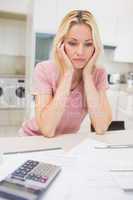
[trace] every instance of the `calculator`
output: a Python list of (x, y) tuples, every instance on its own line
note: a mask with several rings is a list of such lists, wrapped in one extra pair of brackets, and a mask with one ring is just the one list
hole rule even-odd
[[(4, 197), (6, 200), (5, 196), (7, 196), (8, 198), (7, 199), (19, 200), (23, 199), (24, 200), (30, 200), (39, 199), (39, 194), (47, 188), (61, 170), (61, 167), (53, 164), (46, 163), (33, 160), (27, 160), (27, 161), (10, 174), (1, 182), (0, 183), (0, 197)], [(12, 195), (12, 198), (9, 198), (9, 197), (11, 197)]]

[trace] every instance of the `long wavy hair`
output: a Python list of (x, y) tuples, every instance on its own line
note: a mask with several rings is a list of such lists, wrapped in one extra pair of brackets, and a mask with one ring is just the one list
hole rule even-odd
[(80, 24), (84, 24), (91, 28), (94, 45), (94, 46), (98, 46), (101, 50), (103, 49), (102, 46), (101, 40), (97, 24), (96, 23), (95, 19), (92, 13), (87, 10), (75, 10), (71, 11), (63, 18), (57, 31), (57, 33), (54, 39), (52, 51), (52, 58), (54, 62), (58, 67), (60, 71), (60, 73), (63, 73), (63, 69), (60, 62), (57, 52), (57, 50), (56, 50), (59, 43), (63, 40), (64, 40), (72, 26), (75, 25)]

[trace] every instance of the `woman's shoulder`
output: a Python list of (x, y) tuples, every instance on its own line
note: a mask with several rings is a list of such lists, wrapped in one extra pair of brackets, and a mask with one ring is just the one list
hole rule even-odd
[(37, 65), (36, 63), (35, 72), (35, 74), (40, 74), (44, 75), (44, 74), (48, 76), (49, 78), (52, 77), (54, 78), (52, 79), (57, 79), (59, 74), (58, 68), (57, 67), (54, 63), (53, 61), (49, 60), (45, 60), (41, 62), (40, 61)]
[(56, 70), (56, 66), (55, 66), (54, 62), (53, 62), (50, 60), (45, 60), (43, 61), (42, 61), (36, 64), (36, 65), (35, 69), (40, 70), (44, 70), (49, 72), (50, 70), (54, 71), (52, 70)]

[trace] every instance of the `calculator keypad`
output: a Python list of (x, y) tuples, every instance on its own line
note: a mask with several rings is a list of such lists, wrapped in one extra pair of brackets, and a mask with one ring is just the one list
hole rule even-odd
[(12, 173), (12, 178), (20, 179), (21, 180), (25, 180), (26, 175), (32, 171), (39, 163), (40, 162), (36, 161), (29, 160), (25, 163)]
[(57, 166), (45, 163), (38, 162), (38, 161), (29, 160), (27, 161), (16, 170), (13, 172), (11, 178), (17, 179), (22, 181), (31, 180), (29, 181), (34, 181), (42, 183), (46, 183), (51, 176), (53, 176), (53, 175), (57, 169)]

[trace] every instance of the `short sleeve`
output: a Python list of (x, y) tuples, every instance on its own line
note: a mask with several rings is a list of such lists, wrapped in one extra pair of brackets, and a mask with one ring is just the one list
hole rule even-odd
[(98, 90), (105, 90), (109, 88), (108, 80), (107, 77), (107, 73), (105, 69), (101, 68), (99, 68), (97, 72), (97, 82), (96, 86)]
[(52, 92), (52, 86), (51, 86), (48, 74), (47, 65), (39, 63), (40, 64), (37, 64), (35, 68), (33, 73), (32, 86), (32, 93), (33, 95), (40, 94), (50, 94), (51, 96)]

